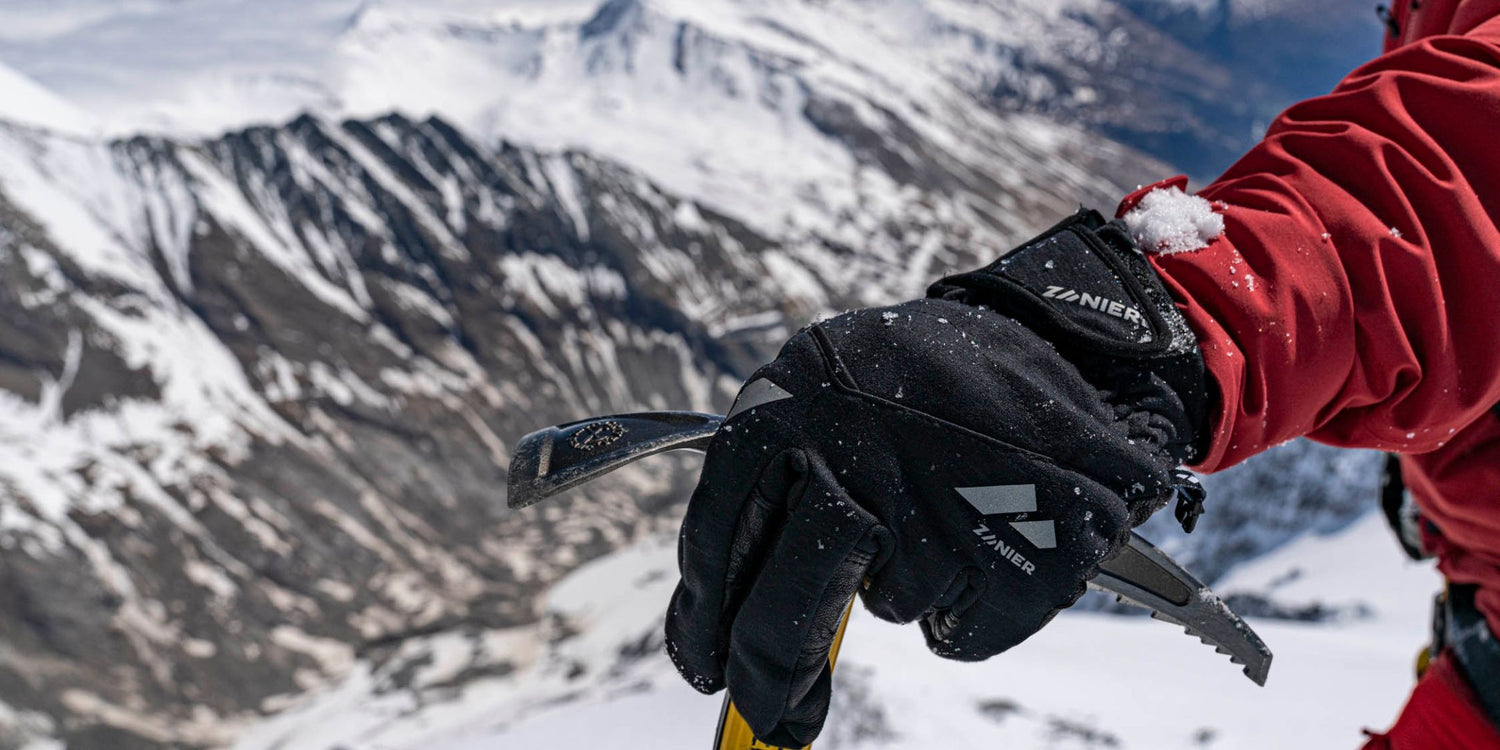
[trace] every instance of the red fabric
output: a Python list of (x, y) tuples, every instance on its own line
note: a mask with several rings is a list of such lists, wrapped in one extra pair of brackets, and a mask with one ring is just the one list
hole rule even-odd
[(1401, 32), (1399, 36), (1386, 36), (1385, 51), (1390, 51), (1415, 41), (1442, 35), (1465, 35), (1500, 13), (1500, 3), (1495, 0), (1420, 0), (1416, 3), (1403, 0), (1391, 0), (1392, 13)]
[[(1428, 539), (1450, 581), (1479, 584), (1478, 603), (1493, 629), (1500, 633), (1500, 419), (1492, 410), (1500, 401), (1500, 0), (1394, 0), (1399, 35), (1387, 40), (1388, 53), (1351, 74), (1329, 95), (1298, 104), (1278, 118), (1259, 145), (1199, 194), (1223, 207), (1227, 233), (1204, 250), (1152, 259), (1197, 333), (1219, 398), (1210, 450), (1197, 469), (1214, 472), (1295, 437), (1308, 436), (1330, 444), (1402, 452), (1404, 471), (1421, 511), (1439, 529)], [(1500, 746), (1450, 666), (1422, 680), (1396, 728), (1369, 747), (1415, 748)]]
[(1363, 750), (1500, 750), (1500, 733), (1477, 708), (1472, 691), (1446, 654), (1435, 661), (1417, 685), (1394, 726), (1386, 734), (1372, 734)]
[(1429, 453), (1402, 457), (1403, 478), (1426, 517), (1442, 532), (1425, 535), (1424, 546), (1436, 553), (1440, 569), (1448, 580), (1462, 584), (1479, 584), (1475, 602), (1496, 632), (1500, 631), (1500, 556), (1500, 492), (1500, 418), (1490, 413), (1459, 433), (1442, 449)]
[[(1447, 445), (1429, 453), (1402, 456), (1403, 474), (1425, 515), (1442, 530), (1426, 541), (1439, 557), (1439, 567), (1448, 579), (1457, 583), (1481, 584), (1476, 603), (1494, 630), (1500, 633), (1500, 421), (1493, 413), (1464, 428)], [(1401, 35), (1388, 37), (1384, 46), (1388, 52), (1433, 35), (1464, 35), (1494, 44), (1500, 19), (1500, 0), (1424, 0), (1412, 3), (1396, 2), (1393, 12)], [(1487, 180), (1476, 188), (1491, 191), (1480, 198), (1493, 219), (1497, 201), (1492, 180)], [(1496, 106), (1490, 101), (1488, 107), (1477, 110), (1473, 129), (1477, 134), (1486, 131), (1484, 112)], [(1500, 248), (1490, 244), (1490, 255), (1500, 253)], [(1484, 305), (1469, 305), (1465, 310), (1474, 311)], [(1464, 319), (1479, 322), (1470, 311)]]
[[(1500, 487), (1479, 460), (1455, 460), (1500, 441), (1500, 428), (1489, 412), (1500, 400), (1500, 135), (1500, 0), (1473, 0), (1460, 4), (1428, 1), (1421, 7), (1467, 18), (1471, 7), (1485, 6), (1495, 16), (1462, 36), (1441, 36), (1407, 44), (1352, 73), (1332, 94), (1293, 106), (1272, 125), (1265, 140), (1199, 195), (1225, 204), (1226, 235), (1204, 250), (1154, 259), (1200, 337), (1208, 367), (1221, 397), (1210, 451), (1198, 468), (1209, 471), (1225, 468), (1281, 442), (1305, 435), (1331, 444), (1427, 455), (1408, 459), (1421, 508), (1443, 530), (1444, 570), (1481, 585), (1480, 606), (1500, 631)], [(1403, 20), (1415, 28), (1424, 23), (1401, 2)]]

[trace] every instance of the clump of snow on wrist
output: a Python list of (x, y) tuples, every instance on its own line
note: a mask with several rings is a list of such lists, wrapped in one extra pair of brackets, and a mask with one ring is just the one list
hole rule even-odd
[(1175, 187), (1155, 189), (1142, 198), (1134, 209), (1123, 217), (1129, 231), (1140, 249), (1147, 253), (1170, 254), (1194, 251), (1206, 248), (1211, 241), (1223, 235), (1225, 228), (1224, 217), (1215, 211), (1212, 203), (1195, 195), (1190, 195)]

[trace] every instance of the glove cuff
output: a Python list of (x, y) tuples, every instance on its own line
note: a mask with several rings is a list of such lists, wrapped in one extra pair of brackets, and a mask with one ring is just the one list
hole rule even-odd
[(1153, 389), (1143, 378), (1153, 379), (1166, 386), (1181, 402), (1181, 414), (1164, 414), (1175, 425), (1174, 434), (1162, 449), (1178, 463), (1190, 462), (1204, 453), (1209, 432), (1207, 377), (1197, 339), (1151, 265), (1119, 222), (1108, 222), (1096, 211), (1082, 210), (982, 269), (946, 277), (929, 287), (928, 296), (989, 308), (1015, 319), (1054, 345), (1097, 389), (1121, 397)]

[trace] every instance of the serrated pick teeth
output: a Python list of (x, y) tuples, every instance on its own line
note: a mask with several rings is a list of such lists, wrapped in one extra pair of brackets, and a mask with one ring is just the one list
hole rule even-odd
[[(1217, 653), (1227, 656), (1231, 662), (1243, 667), (1245, 675), (1250, 676), (1250, 668), (1246, 661), (1241, 658), (1222, 644), (1215, 641), (1200, 632), (1172, 617), (1165, 615), (1158, 611), (1152, 610), (1151, 617), (1158, 620), (1175, 624), (1181, 627), (1187, 635), (1197, 638), (1200, 642), (1213, 648)], [(1122, 596), (1120, 601), (1126, 601)]]

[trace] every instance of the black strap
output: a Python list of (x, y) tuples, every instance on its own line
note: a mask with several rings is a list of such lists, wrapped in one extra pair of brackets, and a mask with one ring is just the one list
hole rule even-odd
[(1399, 24), (1389, 6), (1381, 4), (1376, 6), (1375, 11), (1377, 16), (1387, 28), (1389, 35), (1393, 37), (1401, 37), (1401, 29)]
[(1432, 556), (1422, 549), (1421, 530), (1422, 522), (1414, 503), (1404, 484), (1399, 457), (1395, 454), (1387, 454), (1380, 486), (1380, 500), (1382, 509), (1390, 527), (1409, 558), (1420, 561)]
[(1500, 642), (1475, 604), (1476, 585), (1450, 585), (1442, 607), (1443, 613), (1436, 622), (1441, 629), (1439, 647), (1451, 650), (1458, 665), (1477, 695), (1481, 708), (1495, 726), (1500, 730)]

